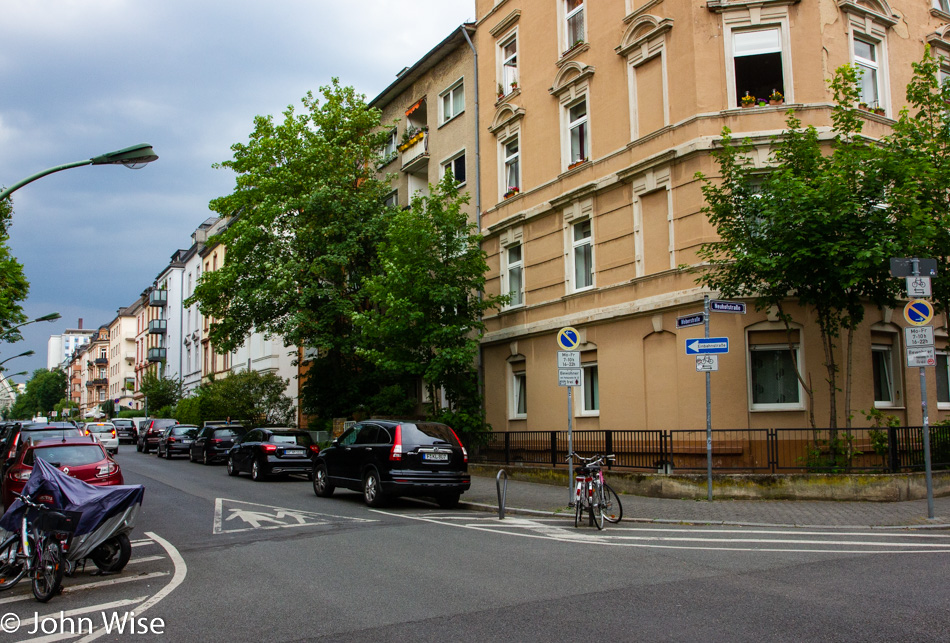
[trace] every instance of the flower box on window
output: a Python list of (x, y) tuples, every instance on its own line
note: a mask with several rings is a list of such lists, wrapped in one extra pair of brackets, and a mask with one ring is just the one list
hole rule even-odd
[(751, 96), (748, 91), (744, 96), (740, 98), (740, 104), (742, 108), (747, 108), (755, 106), (757, 102), (756, 96)]
[(580, 47), (585, 44), (585, 41), (581, 39), (576, 41), (566, 50), (562, 53), (562, 57), (566, 56)]
[(520, 191), (518, 187), (510, 187), (504, 194), (502, 198), (507, 199), (517, 195)]
[(784, 105), (784, 96), (777, 90), (773, 89), (772, 93), (769, 96), (769, 104), (774, 106), (777, 105)]
[(569, 165), (567, 169), (570, 170), (575, 168), (583, 164), (588, 162), (589, 159), (585, 157), (585, 158), (580, 159), (570, 164)]

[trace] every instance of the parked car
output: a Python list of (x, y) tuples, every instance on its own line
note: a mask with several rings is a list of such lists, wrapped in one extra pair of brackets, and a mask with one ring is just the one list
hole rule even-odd
[(119, 440), (117, 430), (115, 426), (112, 422), (90, 422), (85, 425), (84, 430), (85, 434), (91, 436), (101, 442), (110, 455), (114, 455), (118, 452), (119, 446)]
[(112, 422), (116, 428), (120, 442), (137, 443), (137, 429), (135, 424), (132, 419), (122, 418), (117, 418), (112, 420)]
[(167, 427), (178, 424), (177, 420), (165, 418), (147, 420), (144, 429), (141, 426), (137, 438), (137, 451), (147, 453), (149, 453), (153, 447), (156, 447), (162, 434)]
[(182, 425), (176, 424), (165, 429), (158, 442), (156, 450), (156, 456), (171, 459), (175, 454), (183, 455), (189, 453), (192, 444), (196, 435), (199, 430), (197, 426), (193, 425)]
[(119, 465), (109, 456), (101, 443), (87, 436), (79, 437), (55, 438), (31, 442), (19, 452), (18, 458), (3, 476), (0, 492), (5, 509), (14, 501), (14, 493), (21, 492), (31, 473), (36, 458), (42, 459), (71, 476), (97, 486), (123, 485), (124, 481)]
[(315, 456), (312, 479), (316, 496), (329, 497), (337, 486), (363, 492), (365, 503), (374, 507), (381, 506), (391, 496), (432, 496), (443, 509), (457, 506), (461, 493), (471, 488), (467, 452), (456, 434), (449, 426), (440, 423), (379, 420), (368, 420), (350, 428)]
[(252, 430), (236, 441), (227, 453), (227, 469), (229, 475), (236, 476), (243, 472), (250, 472), (253, 480), (260, 481), (271, 475), (295, 473), (310, 474), (313, 466), (311, 455), (319, 450), (308, 432), (289, 428), (262, 428)]
[(199, 431), (189, 451), (189, 459), (193, 462), (201, 462), (206, 465), (218, 460), (226, 460), (229, 449), (234, 445), (235, 440), (246, 434), (247, 430), (242, 426), (234, 424), (225, 426), (214, 424), (208, 425), (206, 422), (206, 426)]
[(0, 467), (0, 476), (13, 463), (21, 446), (27, 442), (56, 437), (60, 438), (81, 437), (84, 433), (73, 424), (68, 422), (40, 423), (41, 424), (25, 422), (14, 426), (13, 430), (8, 433), (2, 448), (5, 455), (3, 463)]

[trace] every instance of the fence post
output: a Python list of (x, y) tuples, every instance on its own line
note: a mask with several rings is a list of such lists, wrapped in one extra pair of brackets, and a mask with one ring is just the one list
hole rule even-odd
[(896, 427), (888, 427), (888, 469), (890, 473), (898, 473), (900, 469), (899, 453)]
[[(605, 433), (605, 455), (609, 455), (613, 453), (612, 438), (612, 431), (608, 429)], [(610, 467), (610, 462), (607, 462), (608, 470)]]
[(504, 437), (504, 445), (505, 461), (506, 465), (510, 464), (510, 436), (511, 436), (510, 432), (505, 432)]
[(556, 466), (558, 464), (557, 459), (557, 431), (551, 431), (550, 434), (551, 456), (551, 460), (552, 466)]
[(776, 473), (778, 462), (778, 444), (777, 429), (769, 429), (767, 432), (767, 450), (770, 469), (771, 473)]

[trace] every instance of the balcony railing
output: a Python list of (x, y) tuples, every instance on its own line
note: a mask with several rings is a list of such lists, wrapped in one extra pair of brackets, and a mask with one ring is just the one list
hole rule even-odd
[(148, 328), (149, 334), (165, 334), (167, 331), (167, 320), (163, 319), (158, 319), (154, 320), (150, 320)]
[(167, 305), (167, 290), (152, 290), (149, 294), (149, 305), (153, 307), (163, 307)]
[(401, 169), (405, 172), (413, 172), (428, 164), (429, 157), (428, 148), (428, 132), (421, 131), (413, 138), (420, 137), (416, 141), (404, 148), (400, 147), (401, 151)]
[(147, 354), (147, 360), (150, 362), (160, 362), (166, 360), (166, 348), (162, 347), (157, 347), (155, 348), (149, 348)]
[(90, 387), (107, 386), (108, 384), (108, 378), (95, 378), (97, 379), (86, 380), (86, 387), (92, 388)]
[(105, 357), (99, 357), (94, 360), (94, 364), (98, 366), (101, 365), (107, 365), (109, 360)]

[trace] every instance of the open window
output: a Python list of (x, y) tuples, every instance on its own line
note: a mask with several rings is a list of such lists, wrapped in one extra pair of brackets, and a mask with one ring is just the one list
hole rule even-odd
[(750, 96), (766, 100), (774, 91), (786, 95), (783, 59), (782, 34), (779, 26), (770, 28), (736, 31), (732, 32), (732, 52), (735, 82), (734, 106), (740, 106), (743, 97)]

